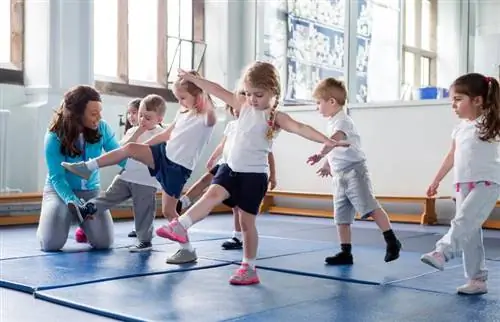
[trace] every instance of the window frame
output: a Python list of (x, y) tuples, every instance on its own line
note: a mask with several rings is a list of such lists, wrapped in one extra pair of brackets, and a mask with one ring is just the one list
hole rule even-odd
[(11, 16), (10, 25), (11, 38), (10, 55), (10, 62), (6, 64), (0, 64), (0, 84), (24, 85), (24, 28), (25, 4), (24, 0), (10, 0), (10, 18)]
[[(431, 6), (429, 31), (430, 33), (430, 46), (429, 50), (423, 49), (421, 44), (422, 40), (422, 1), (428, 1), (426, 0), (413, 0), (415, 3), (415, 35), (415, 45), (413, 46), (407, 45), (405, 37), (407, 25), (406, 18), (406, 14), (407, 6), (405, 5), (405, 1), (402, 1), (401, 20), (401, 28), (402, 41), (401, 56), (401, 81), (402, 85), (410, 85), (415, 87), (426, 86), (421, 84), (422, 68), (420, 59), (425, 58), (429, 59), (429, 86), (437, 86), (437, 23), (438, 7), (437, 0), (429, 0)], [(413, 84), (405, 84), (406, 74), (408, 72), (405, 68), (405, 53), (410, 53), (414, 55), (414, 71)]]
[[(168, 77), (167, 55), (168, 51), (167, 45), (168, 25), (167, 20), (168, 0), (158, 0), (158, 9), (157, 13), (158, 17), (157, 58), (157, 71), (156, 82), (134, 81), (128, 79), (128, 0), (118, 0), (118, 24), (117, 77), (108, 77), (97, 75), (94, 80), (96, 89), (105, 94), (133, 97), (143, 97), (149, 94), (156, 94), (162, 96), (167, 102), (175, 102), (177, 101), (167, 81)], [(192, 0), (192, 21), (193, 25), (192, 34), (192, 43), (204, 43), (205, 33), (205, 0)], [(198, 71), (203, 74), (204, 67), (203, 60)]]

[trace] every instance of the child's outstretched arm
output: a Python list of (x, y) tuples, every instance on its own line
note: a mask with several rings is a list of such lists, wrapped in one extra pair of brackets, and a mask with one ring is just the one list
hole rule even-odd
[(149, 145), (155, 145), (164, 142), (168, 141), (170, 137), (172, 131), (175, 126), (175, 122), (173, 122), (165, 129), (161, 132), (152, 137), (144, 142), (144, 144)]
[(436, 175), (430, 186), (428, 187), (427, 191), (427, 195), (430, 197), (435, 196), (440, 183), (453, 167), (454, 163), (455, 141), (453, 141), (450, 149), (448, 153), (442, 163), (441, 166)]
[(212, 153), (207, 162), (207, 169), (211, 170), (214, 166), (216, 161), (219, 159), (223, 152), (227, 136), (224, 136), (221, 141)]
[(187, 81), (191, 82), (201, 89), (209, 94), (219, 98), (227, 104), (235, 108), (241, 107), (234, 94), (218, 84), (210, 81), (202, 77), (193, 75), (179, 68), (178, 75), (179, 77)]
[[(312, 141), (325, 144), (320, 152), (321, 158), (331, 151), (334, 147), (341, 146), (349, 146), (349, 143), (342, 141), (336, 141), (329, 138), (312, 127), (306, 124), (297, 121), (293, 119), (287, 114), (282, 112), (278, 112), (276, 116), (276, 123), (279, 127), (288, 132), (296, 134), (305, 138)], [(314, 164), (315, 163), (320, 160), (318, 159)]]

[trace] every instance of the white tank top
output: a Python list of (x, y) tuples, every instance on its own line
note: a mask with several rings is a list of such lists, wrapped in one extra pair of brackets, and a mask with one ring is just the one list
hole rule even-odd
[(264, 110), (259, 110), (250, 106), (245, 106), (241, 109), (232, 144), (232, 148), (228, 156), (227, 162), (230, 168), (235, 172), (256, 173), (268, 173), (269, 166), (268, 163), (268, 155), (271, 150), (273, 140), (269, 140), (266, 135), (268, 128), (268, 124), (270, 109)]
[(179, 111), (176, 116), (174, 129), (172, 130), (170, 138), (166, 145), (166, 155), (171, 161), (184, 167), (190, 170), (193, 170), (200, 156), (203, 149), (207, 144), (213, 132), (214, 126), (206, 126), (205, 121), (206, 116), (203, 114), (197, 114), (191, 111), (182, 113)]

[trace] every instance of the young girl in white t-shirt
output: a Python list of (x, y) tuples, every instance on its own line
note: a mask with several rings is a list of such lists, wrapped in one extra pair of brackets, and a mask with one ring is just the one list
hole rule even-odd
[(446, 235), (437, 242), (435, 250), (422, 256), (421, 261), (440, 270), (444, 270), (444, 264), (455, 257), (458, 251), (463, 251), (463, 263), (466, 277), (469, 281), (457, 289), (458, 294), (482, 294), (487, 292), (487, 271), (485, 263), (485, 253), (483, 243), (482, 226), (493, 210), (500, 194), (500, 159), (499, 150), (500, 124), (500, 95), (499, 84), (496, 79), (476, 73), (470, 73), (462, 76), (455, 80), (450, 91), (453, 109), (458, 116), (462, 120), (452, 132), (452, 145), (435, 178), (427, 190), (427, 196), (436, 196), (439, 184), (449, 171), (453, 169), (456, 192), (456, 214)]
[(347, 142), (338, 142), (330, 139), (310, 126), (296, 121), (286, 114), (277, 110), (281, 88), (278, 71), (272, 64), (258, 61), (249, 66), (244, 73), (242, 79), (247, 97), (245, 104), (239, 104), (235, 99), (234, 95), (219, 85), (205, 79), (180, 71), (180, 77), (195, 84), (209, 93), (218, 97), (228, 105), (241, 108), (233, 144), (227, 160), (219, 168), (209, 188), (199, 200), (177, 220), (171, 221), (169, 225), (163, 226), (156, 230), (157, 235), (182, 243), (189, 242), (188, 229), (195, 223), (206, 217), (214, 207), (222, 202), (231, 207), (237, 207), (239, 212), (243, 235), (243, 258), (241, 266), (230, 279), (230, 283), (236, 285), (246, 285), (255, 284), (260, 282), (255, 266), (257, 253), (258, 237), (255, 221), (262, 201), (267, 191), (269, 180), (268, 176), (269, 170), (268, 155), (271, 151), (276, 132), (279, 129), (296, 134), (312, 141), (324, 144), (321, 152), (326, 154), (337, 146), (348, 146)]

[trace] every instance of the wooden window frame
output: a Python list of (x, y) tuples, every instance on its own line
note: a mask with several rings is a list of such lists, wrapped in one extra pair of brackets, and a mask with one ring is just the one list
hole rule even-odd
[(415, 56), (414, 73), (414, 77), (412, 86), (421, 86), (421, 59), (425, 58), (429, 59), (430, 64), (429, 78), (430, 86), (435, 86), (437, 83), (437, 17), (438, 11), (437, 4), (437, 0), (429, 0), (431, 5), (430, 22), (430, 50), (423, 49), (421, 44), (422, 20), (422, 2), (427, 0), (414, 0), (416, 9), (415, 20), (415, 46), (410, 46), (406, 44), (405, 33), (407, 24), (406, 19), (406, 10), (409, 8), (404, 4), (404, 10), (402, 10), (402, 33), (403, 37), (402, 56), (402, 80), (406, 79), (405, 58), (405, 53), (411, 53)]
[(0, 64), (0, 84), (24, 85), (24, 15), (25, 17), (24, 8), (24, 0), (10, 0), (10, 13), (11, 21), (10, 25), (11, 37), (10, 58), (10, 62), (6, 64)]
[[(168, 50), (167, 45), (168, 25), (167, 20), (168, 0), (158, 0), (158, 29), (157, 46), (158, 50), (157, 57), (157, 71), (156, 82), (130, 81), (128, 75), (128, 66), (129, 62), (128, 55), (128, 0), (118, 0), (118, 24), (117, 77), (99, 77), (99, 79), (95, 79), (95, 86), (101, 93), (113, 95), (118, 95), (132, 97), (143, 97), (149, 94), (156, 94), (162, 96), (167, 102), (177, 102), (173, 93), (167, 81), (168, 77), (167, 56)], [(205, 36), (205, 0), (192, 0), (192, 21), (193, 25), (192, 38), (193, 42), (203, 43)], [(203, 62), (199, 72), (203, 74)]]

